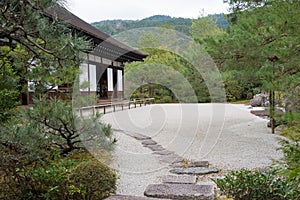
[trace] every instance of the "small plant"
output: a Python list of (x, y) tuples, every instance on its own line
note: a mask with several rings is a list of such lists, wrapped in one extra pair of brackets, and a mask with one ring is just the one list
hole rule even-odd
[(243, 169), (239, 171), (233, 171), (226, 175), (221, 179), (212, 179), (217, 185), (221, 191), (221, 193), (236, 200), (251, 200), (258, 199), (256, 200), (265, 199), (279, 200), (292, 199), (300, 199), (300, 198), (296, 182), (290, 182), (286, 179), (278, 175), (279, 171), (278, 167), (273, 169), (261, 170), (253, 170)]
[(107, 198), (110, 194), (115, 193), (116, 189), (116, 184), (117, 176), (115, 172), (105, 165), (98, 161), (94, 159), (86, 162), (83, 162), (74, 169), (71, 173), (69, 180), (69, 189), (70, 199), (79, 200), (91, 200), (95, 199), (99, 200)]

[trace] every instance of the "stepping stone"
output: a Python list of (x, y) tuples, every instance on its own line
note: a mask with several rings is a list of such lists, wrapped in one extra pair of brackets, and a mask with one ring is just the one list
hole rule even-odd
[(177, 168), (181, 168), (196, 167), (207, 167), (205, 168), (209, 167), (209, 162), (207, 161), (192, 161), (194, 162), (190, 162), (186, 164), (187, 163), (175, 163), (170, 166), (172, 167)]
[(184, 160), (185, 159), (177, 155), (173, 154), (173, 155), (171, 154), (169, 155), (164, 155), (160, 156), (159, 160), (163, 162), (172, 164), (175, 163), (183, 162)]
[(203, 168), (199, 167), (201, 168), (179, 168), (171, 169), (170, 172), (176, 174), (184, 174), (201, 175), (213, 173), (218, 173), (219, 171), (218, 169), (214, 168)]
[(155, 145), (158, 143), (151, 139), (148, 140), (143, 140), (142, 143), (144, 146), (151, 145)]
[(111, 196), (105, 199), (106, 200), (157, 200), (157, 198), (140, 197), (136, 196), (122, 195), (114, 195), (112, 196)]
[(124, 132), (125, 134), (136, 139), (137, 140), (149, 140), (152, 138), (138, 133), (132, 133)]
[(160, 145), (156, 144), (157, 145), (147, 145), (146, 147), (151, 149), (153, 151), (162, 151), (166, 149), (164, 148)]
[(148, 186), (144, 192), (145, 196), (159, 198), (167, 198), (172, 199), (189, 200), (193, 199), (202, 200), (213, 200), (215, 196), (214, 190), (214, 186), (212, 185), (205, 185), (185, 184), (153, 184)]
[(166, 175), (168, 176), (163, 176), (162, 178), (162, 182), (165, 183), (170, 183), (174, 184), (178, 183), (183, 184), (195, 184), (196, 182), (196, 178), (197, 180), (196, 176), (190, 176), (184, 175), (178, 176), (170, 175)]
[(161, 151), (157, 151), (153, 152), (153, 154), (162, 155), (169, 155), (174, 154), (174, 152), (167, 150), (163, 150)]
[(209, 162), (207, 161), (193, 161), (187, 164), (189, 165), (187, 166), (192, 167), (209, 167)]

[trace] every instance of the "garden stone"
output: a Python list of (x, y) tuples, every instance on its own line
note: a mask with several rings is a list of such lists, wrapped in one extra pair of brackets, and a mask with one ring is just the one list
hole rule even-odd
[(218, 173), (219, 170), (215, 168), (204, 168), (198, 167), (200, 168), (179, 168), (171, 169), (170, 172), (176, 174), (184, 174), (201, 175), (213, 173)]
[(178, 176), (170, 175), (166, 175), (168, 176), (163, 176), (162, 178), (162, 182), (165, 183), (169, 183), (174, 184), (178, 183), (183, 184), (195, 184), (196, 182), (196, 178), (197, 180), (196, 176), (188, 176), (184, 175)]
[(187, 164), (189, 165), (187, 166), (192, 167), (208, 167), (209, 166), (209, 162), (207, 161), (193, 161)]
[(169, 155), (174, 154), (174, 152), (166, 150), (161, 150), (163, 151), (157, 151), (153, 152), (153, 154), (162, 155)]
[(166, 149), (164, 148), (160, 145), (156, 144), (157, 145), (147, 145), (146, 147), (152, 150), (153, 151), (162, 151)]
[(185, 184), (152, 184), (147, 187), (144, 194), (149, 197), (162, 198), (176, 199), (185, 200), (212, 200), (215, 198), (214, 187), (213, 185), (205, 185)]
[(132, 133), (124, 132), (125, 134), (136, 139), (137, 140), (148, 140), (152, 138), (138, 133)]
[(106, 200), (157, 200), (157, 198), (141, 197), (136, 196), (120, 195), (114, 195), (112, 196), (111, 196), (105, 199)]
[(148, 140), (143, 140), (142, 143), (144, 146), (151, 145), (155, 145), (158, 143), (151, 139)]

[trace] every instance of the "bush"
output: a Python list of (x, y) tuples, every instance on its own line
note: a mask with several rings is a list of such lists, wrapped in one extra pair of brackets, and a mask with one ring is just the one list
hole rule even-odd
[(287, 180), (295, 181), (299, 183), (300, 181), (300, 144), (296, 142), (293, 142), (285, 140), (281, 140), (280, 142), (281, 144), (281, 149), (284, 155), (284, 157), (279, 160), (278, 163), (280, 163), (283, 167), (284, 168), (280, 171), (289, 179)]
[(51, 162), (46, 165), (29, 169), (25, 174), (26, 178), (26, 182), (22, 183), (23, 185), (27, 185), (28, 187), (27, 191), (24, 191), (23, 194), (26, 199), (41, 199), (54, 200), (67, 199), (68, 194), (67, 181), (71, 171), (73, 169), (78, 165), (79, 162), (80, 161), (68, 158), (58, 159)]
[(85, 200), (91, 200), (95, 199), (99, 200), (107, 198), (110, 194), (115, 193), (116, 189), (116, 184), (117, 176), (115, 172), (105, 165), (101, 163), (96, 160), (89, 160), (91, 161), (84, 162), (77, 166), (72, 172), (69, 178), (69, 188), (70, 198), (76, 200), (82, 199)]
[[(80, 118), (73, 113), (71, 103), (58, 100), (43, 100), (36, 100), (36, 104), (31, 108), (21, 110), (12, 118), (6, 121), (0, 128), (0, 199), (26, 199), (30, 200), (41, 199), (53, 200), (68, 199), (70, 195), (68, 184), (68, 178), (75, 167), (82, 162), (82, 152), (95, 149), (103, 151), (108, 151), (112, 149), (114, 141), (112, 137), (112, 130), (110, 125), (100, 122), (100, 115), (92, 116), (89, 118)], [(85, 183), (91, 183), (99, 179), (89, 176)], [(103, 169), (105, 174), (108, 169)], [(75, 159), (74, 155), (78, 156)], [(84, 160), (90, 160), (90, 158)]]
[[(30, 167), (19, 172), (17, 178), (13, 178), (12, 176), (0, 176), (5, 179), (0, 179), (0, 199), (15, 200), (23, 199), (30, 200), (59, 200), (63, 199), (82, 200), (103, 199), (107, 197), (116, 190), (116, 182), (117, 176), (115, 172), (105, 165), (92, 158), (89, 154), (85, 153), (76, 154), (63, 158), (58, 158), (54, 160), (46, 162), (42, 165)], [(78, 156), (80, 158), (73, 158)]]
[(260, 171), (261, 170), (251, 170), (243, 169), (239, 171), (233, 171), (228, 174), (222, 179), (213, 179), (213, 180), (221, 190), (221, 193), (236, 200), (249, 200), (258, 199), (256, 200), (265, 199), (279, 200), (290, 199), (300, 199), (297, 182), (290, 182), (286, 179), (282, 177), (278, 176), (279, 169), (272, 169)]
[(77, 165), (78, 161), (68, 158), (63, 158), (42, 163), (35, 163), (31, 166), (27, 166), (26, 168), (20, 169), (14, 173), (11, 172), (6, 174), (1, 174), (4, 181), (0, 183), (0, 199), (15, 200), (21, 199), (32, 200), (40, 200), (44, 199), (51, 200), (57, 200), (66, 199), (68, 193), (67, 192), (66, 183), (71, 169)]

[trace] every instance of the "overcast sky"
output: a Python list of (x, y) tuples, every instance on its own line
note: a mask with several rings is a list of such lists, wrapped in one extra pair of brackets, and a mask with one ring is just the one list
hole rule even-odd
[(90, 23), (104, 20), (121, 19), (141, 19), (155, 15), (168, 15), (172, 17), (197, 18), (200, 14), (203, 9), (206, 14), (227, 13), (227, 5), (223, 4), (223, 0), (67, 0), (67, 6), (70, 11), (79, 17), (86, 21)]

